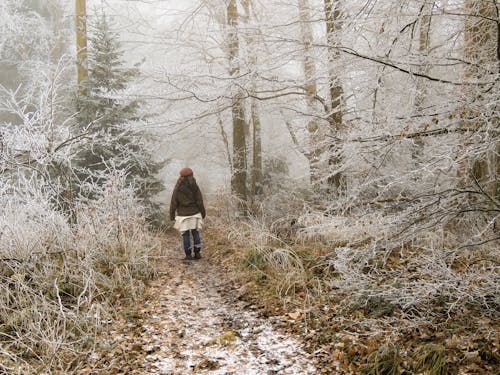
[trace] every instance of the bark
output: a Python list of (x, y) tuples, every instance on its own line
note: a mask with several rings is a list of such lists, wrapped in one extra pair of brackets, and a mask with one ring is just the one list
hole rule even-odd
[[(464, 73), (465, 80), (479, 80), (492, 81), (498, 76), (499, 68), (498, 50), (499, 46), (499, 22), (498, 9), (494, 0), (465, 0), (465, 7), (466, 16), (464, 38), (464, 56), (467, 63)], [(462, 164), (460, 174), (467, 185), (472, 178), (472, 183), (478, 185), (487, 194), (498, 199), (500, 198), (500, 165), (499, 161), (500, 145), (498, 141), (497, 129), (492, 130), (493, 137), (487, 151), (477, 156), (470, 156), (466, 162)], [(490, 95), (481, 88), (474, 90), (467, 87), (465, 93), (467, 105), (463, 112), (464, 116), (463, 127), (471, 131), (476, 131), (488, 125), (485, 121), (495, 121), (495, 116), (498, 125), (498, 116), (494, 114), (485, 116), (477, 106), (486, 97)], [(466, 151), (476, 146), (472, 143), (464, 141), (464, 146)]]
[[(232, 95), (232, 111), (233, 133), (233, 173), (231, 181), (232, 192), (243, 202), (247, 201), (246, 181), (247, 179), (247, 169), (246, 128), (244, 101), (244, 94), (239, 86), (235, 85), (234, 91)], [(228, 43), (229, 65), (229, 72), (231, 77), (235, 79), (238, 77), (240, 71), (239, 64), (239, 60), (238, 13), (236, 0), (229, 0), (227, 7)]]
[[(250, 91), (252, 98), (250, 103), (251, 121), (252, 128), (251, 139), (252, 162), (251, 177), (251, 192), (252, 198), (263, 193), (263, 171), (262, 146), (261, 125), (260, 112), (257, 99), (256, 101), (257, 83), (258, 55), (254, 52), (258, 45), (256, 38), (253, 34), (249, 32), (246, 37), (246, 45), (249, 52), (248, 61), (249, 66), (254, 72), (251, 77), (251, 86)], [(241, 0), (244, 11), (243, 21), (248, 24), (249, 24), (251, 16), (251, 0)], [(250, 29), (251, 25), (246, 29)]]
[[(429, 68), (430, 36), (432, 13), (434, 2), (429, 2), (425, 1), (420, 10), (418, 48), (420, 62), (419, 73), (427, 75), (429, 72)], [(428, 96), (427, 83), (421, 78), (417, 78), (416, 85), (416, 90), (414, 106), (414, 115), (421, 115), (423, 112), (425, 102)], [(412, 156), (417, 168), (418, 168), (424, 153), (425, 142), (424, 142), (423, 138), (415, 138), (413, 146), (411, 150)]]
[(262, 194), (263, 190), (263, 174), (262, 151), (261, 126), (260, 116), (257, 101), (254, 99), (252, 99), (251, 106), (252, 125), (253, 131), (253, 149), (252, 156), (253, 160), (252, 173), (252, 194), (254, 197)]
[(313, 33), (311, 25), (311, 20), (308, 0), (298, 0), (299, 11), (300, 27), (304, 51), (304, 56), (303, 65), (305, 81), (306, 102), (307, 110), (312, 119), (307, 122), (307, 130), (309, 134), (309, 150), (305, 155), (309, 161), (310, 173), (310, 178), (311, 184), (315, 185), (319, 182), (320, 176), (320, 168), (319, 164), (322, 151), (321, 144), (320, 128), (316, 118), (318, 111), (317, 97), (318, 97), (316, 78), (316, 70), (312, 53)]
[(77, 81), (81, 93), (83, 91), (83, 87), (81, 84), (87, 77), (88, 73), (87, 68), (87, 44), (86, 21), (86, 0), (76, 0), (75, 8), (76, 20), (75, 18), (76, 36), (77, 60)]
[(224, 126), (220, 112), (217, 116), (217, 124), (218, 124), (221, 135), (222, 141), (223, 139), (224, 149), (227, 157), (228, 165), (230, 171), (231, 177), (233, 174), (233, 167), (231, 155), (230, 146), (227, 133), (226, 132), (224, 128)]
[[(335, 63), (340, 57), (338, 50), (334, 48), (338, 44), (336, 39), (342, 26), (341, 19), (341, 15), (340, 0), (324, 0), (324, 8), (325, 14), (328, 50), (328, 56), (329, 90), (330, 100), (328, 120), (331, 134), (333, 139), (340, 139), (340, 135), (343, 127), (342, 102), (343, 90), (338, 77), (334, 69)], [(337, 193), (341, 193), (345, 188), (345, 182), (340, 172), (335, 171), (339, 169), (342, 162), (341, 150), (342, 146), (338, 141), (334, 141), (329, 147), (330, 156), (329, 159), (329, 169), (334, 171), (328, 180), (330, 186), (333, 186)]]
[[(428, 75), (430, 42), (430, 35), (432, 12), (434, 6), (434, 2), (425, 2), (422, 6), (420, 11), (419, 34), (419, 48), (420, 64), (419, 73)], [(419, 115), (422, 111), (424, 103), (427, 97), (427, 86), (425, 81), (417, 77), (417, 85), (415, 101), (415, 112)]]

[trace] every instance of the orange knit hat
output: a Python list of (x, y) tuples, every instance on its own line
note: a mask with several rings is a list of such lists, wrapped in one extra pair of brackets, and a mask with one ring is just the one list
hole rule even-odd
[(188, 167), (185, 167), (181, 169), (179, 173), (181, 175), (179, 176), (185, 177), (193, 175), (193, 173), (192, 169)]

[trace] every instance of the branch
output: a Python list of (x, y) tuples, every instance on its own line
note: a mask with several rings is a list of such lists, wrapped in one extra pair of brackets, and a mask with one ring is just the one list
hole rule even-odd
[[(469, 129), (456, 128), (452, 129), (444, 128), (440, 128), (431, 130), (411, 133), (403, 134), (405, 133), (376, 136), (367, 138), (358, 138), (343, 140), (345, 142), (354, 142), (361, 143), (381, 141), (395, 140), (404, 139), (411, 139), (423, 137), (437, 136), (440, 135), (460, 133), (468, 133), (472, 131)], [(474, 133), (486, 133), (486, 130), (474, 130)], [(325, 135), (328, 137), (338, 139), (337, 137), (329, 135)]]
[(485, 191), (479, 182), (477, 178), (473, 173), (472, 176), (474, 180), (474, 182), (479, 189), (483, 195), (487, 197), (489, 201), (491, 201), (499, 210), (500, 208), (500, 202), (499, 202), (493, 197)]
[[(68, 139), (58, 145), (54, 150), (54, 152), (56, 152), (70, 144), (71, 142), (80, 138), (86, 138), (86, 137), (86, 136), (90, 134), (90, 132), (86, 132), (84, 133), (83, 133)], [(89, 140), (91, 138), (87, 137)]]
[(281, 115), (283, 118), (290, 135), (293, 143), (300, 153), (307, 157), (309, 160), (308, 154), (303, 148), (300, 144), (290, 122), (286, 120), (286, 118), (284, 115), (282, 110), (280, 110)]
[[(331, 48), (335, 48), (344, 53), (363, 59), (387, 66), (399, 71), (410, 75), (419, 77), (424, 78), (431, 81), (459, 86), (484, 86), (492, 84), (492, 82), (460, 82), (452, 81), (431, 76), (427, 74), (412, 71), (404, 68), (393, 63), (389, 61), (385, 61), (381, 59), (374, 57), (364, 55), (350, 48), (346, 47), (338, 47), (326, 46)], [(325, 45), (320, 45), (317, 47), (325, 47)]]
[[(499, 236), (485, 240), (481, 242), (468, 244), (462, 246), (457, 248), (456, 250), (461, 250), (470, 247), (478, 246), (491, 242), (498, 241), (500, 240), (500, 236)], [(449, 255), (448, 253), (447, 255)]]

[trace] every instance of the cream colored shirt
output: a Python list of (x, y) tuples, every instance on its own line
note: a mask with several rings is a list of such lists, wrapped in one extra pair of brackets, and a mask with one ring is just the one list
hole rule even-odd
[(197, 214), (190, 216), (177, 216), (175, 217), (175, 221), (174, 228), (178, 230), (182, 233), (188, 230), (194, 229), (198, 230), (202, 229), (203, 223), (203, 221), (201, 213), (197, 213)]

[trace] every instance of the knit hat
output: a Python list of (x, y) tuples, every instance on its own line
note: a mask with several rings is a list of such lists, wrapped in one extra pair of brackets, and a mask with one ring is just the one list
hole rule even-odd
[(180, 176), (185, 177), (193, 175), (193, 171), (189, 167), (185, 167), (181, 169), (179, 173), (180, 173)]

